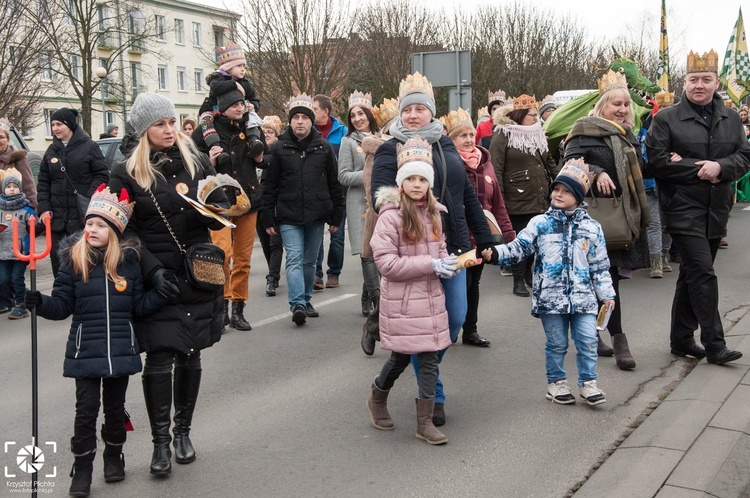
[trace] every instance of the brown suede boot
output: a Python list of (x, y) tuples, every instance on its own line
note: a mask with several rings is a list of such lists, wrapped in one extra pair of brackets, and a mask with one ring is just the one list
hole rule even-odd
[(598, 342), (597, 355), (601, 357), (612, 357), (614, 354), (614, 350), (610, 347), (604, 343), (601, 337), (601, 333), (598, 333)]
[(617, 366), (622, 370), (630, 370), (635, 368), (636, 364), (630, 352), (627, 339), (624, 333), (612, 335), (615, 357)]
[(417, 418), (417, 428), (416, 437), (423, 440), (432, 445), (440, 445), (448, 442), (447, 437), (434, 426), (432, 419), (434, 404), (434, 399), (424, 399), (416, 398)]
[(379, 389), (373, 381), (371, 388), (371, 395), (367, 401), (366, 406), (371, 417), (371, 422), (374, 427), (380, 430), (389, 431), (394, 429), (394, 424), (387, 410), (387, 400), (389, 391)]

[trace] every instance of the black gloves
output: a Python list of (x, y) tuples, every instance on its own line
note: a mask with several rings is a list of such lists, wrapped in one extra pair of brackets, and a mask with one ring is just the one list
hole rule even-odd
[(179, 289), (176, 284), (177, 280), (174, 272), (161, 268), (160, 268), (155, 271), (151, 280), (151, 284), (157, 291), (160, 294), (171, 301), (175, 301), (179, 294)]
[(24, 305), (27, 309), (31, 310), (42, 304), (43, 298), (41, 292), (37, 291), (33, 291), (26, 289), (24, 300)]
[[(482, 257), (484, 263), (496, 264), (498, 260), (499, 256), (496, 248), (494, 243), (490, 242), (484, 243), (477, 243), (477, 257)], [(486, 260), (482, 254), (485, 249), (492, 249), (492, 257), (490, 260)]]

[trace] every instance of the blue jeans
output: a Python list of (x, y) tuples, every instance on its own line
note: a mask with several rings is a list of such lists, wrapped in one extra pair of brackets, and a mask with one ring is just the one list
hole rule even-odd
[(13, 303), (16, 306), (23, 303), (25, 295), (25, 282), (24, 278), (26, 268), (28, 263), (17, 260), (0, 260), (0, 287), (5, 288), (11, 288), (14, 296)]
[[(331, 234), (327, 262), (328, 269), (326, 273), (329, 275), (339, 276), (343, 267), (345, 239), (345, 231), (346, 213), (345, 212), (342, 220), (336, 232)], [(323, 275), (322, 265), (324, 256), (324, 249), (323, 240), (321, 240), (317, 256), (315, 274), (318, 277), (322, 279)]]
[[(468, 308), (467, 295), (466, 272), (462, 271), (451, 279), (441, 279), (445, 295), (446, 306), (449, 322), (450, 337), (452, 342), (456, 341), (465, 320)], [(435, 395), (435, 403), (445, 403), (445, 399), (444, 388), (439, 376), (439, 370), (438, 368)], [(419, 363), (417, 355), (412, 355), (411, 360), (418, 381), (419, 373)], [(440, 364), (447, 349), (438, 351), (438, 364)]]
[(304, 307), (311, 299), (315, 274), (316, 256), (323, 238), (324, 224), (297, 225), (280, 225), (279, 228), (286, 254), (286, 275), (288, 290), (288, 298), (291, 310), (300, 305)]
[(578, 372), (578, 387), (583, 386), (584, 381), (596, 380), (597, 352), (598, 338), (595, 324), (597, 315), (591, 314), (544, 314), (540, 316), (547, 338), (545, 346), (546, 364), (546, 373), (548, 384), (567, 378), (564, 362), (568, 347), (568, 328), (577, 350), (576, 360)]

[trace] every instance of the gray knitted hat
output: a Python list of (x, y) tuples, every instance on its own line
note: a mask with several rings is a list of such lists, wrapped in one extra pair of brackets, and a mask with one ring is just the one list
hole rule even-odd
[(176, 118), (176, 110), (174, 104), (167, 98), (159, 94), (153, 93), (141, 93), (137, 97), (131, 109), (129, 122), (133, 127), (136, 135), (140, 137), (147, 131), (149, 127), (159, 120), (167, 118)]

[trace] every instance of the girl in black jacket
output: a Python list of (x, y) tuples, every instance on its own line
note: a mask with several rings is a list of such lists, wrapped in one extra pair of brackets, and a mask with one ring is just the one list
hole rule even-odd
[(65, 239), (60, 248), (61, 267), (56, 278), (51, 296), (44, 296), (37, 291), (28, 291), (24, 302), (28, 308), (37, 307), (39, 316), (53, 320), (63, 320), (73, 314), (66, 350), (63, 376), (76, 378), (76, 414), (71, 449), (75, 457), (70, 494), (74, 496), (88, 496), (92, 477), (92, 468), (96, 450), (96, 424), (102, 390), (104, 420), (101, 435), (104, 444), (104, 474), (106, 482), (122, 481), (125, 476), (122, 448), (126, 438), (125, 397), (129, 376), (142, 370), (139, 347), (132, 328), (132, 317), (149, 314), (165, 304), (167, 300), (154, 291), (145, 292), (139, 261), (139, 244), (136, 238), (120, 239), (134, 207), (124, 190), (119, 199), (102, 185), (94, 194), (86, 214), (84, 230)]

